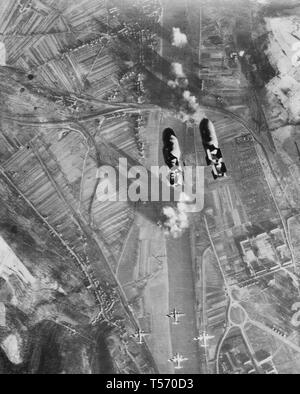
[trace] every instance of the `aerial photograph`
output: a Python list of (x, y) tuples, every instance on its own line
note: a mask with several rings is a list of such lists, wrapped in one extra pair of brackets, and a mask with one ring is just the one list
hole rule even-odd
[(300, 374), (300, 0), (0, 0), (0, 374), (176, 375), (178, 380), (186, 375), (272, 374)]

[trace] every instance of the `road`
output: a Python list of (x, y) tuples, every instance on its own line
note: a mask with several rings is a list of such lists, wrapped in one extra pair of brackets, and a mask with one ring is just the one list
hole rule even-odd
[[(193, 337), (197, 336), (195, 308), (194, 304), (195, 300), (192, 259), (189, 238), (188, 230), (181, 238), (176, 240), (169, 238), (167, 241), (167, 254), (169, 278), (169, 300), (170, 308), (176, 307), (184, 310), (187, 318), (181, 319), (181, 324), (177, 326), (171, 326), (172, 343), (173, 351), (181, 353), (184, 357), (188, 357), (190, 360), (183, 364), (183, 368), (179, 373), (199, 373), (200, 369), (198, 349), (197, 344), (193, 341)], [(138, 327), (137, 322), (128, 307), (126, 297), (120, 284), (109, 264), (109, 256), (102, 243), (93, 232), (87, 231), (86, 226), (89, 225), (79, 218), (78, 222), (96, 242), (104, 258), (109, 273), (116, 284), (123, 306), (130, 318), (134, 326)], [(79, 122), (93, 119), (103, 115), (108, 116), (123, 112), (137, 111), (139, 109), (153, 109), (154, 106), (125, 105), (122, 103), (116, 103), (114, 107), (105, 103), (107, 109), (102, 109), (81, 117), (76, 120)], [(42, 122), (38, 120), (32, 120), (26, 116), (14, 117), (4, 114), (2, 119), (11, 119), (16, 120), (22, 124), (32, 125), (49, 124), (55, 124), (60, 125), (74, 123), (74, 118), (68, 118), (61, 120), (49, 119)], [(220, 108), (208, 107), (202, 107), (209, 112), (218, 112), (234, 119), (239, 122), (253, 135), (257, 142), (263, 145), (259, 136), (250, 129), (246, 123), (237, 115)], [(174, 125), (174, 129), (179, 130), (179, 138), (185, 153), (192, 153), (186, 151), (189, 147), (189, 141), (195, 137), (195, 131), (192, 137), (187, 129), (183, 129), (183, 127), (177, 120), (173, 120)], [(226, 280), (216, 253), (212, 239), (211, 240), (212, 246), (217, 258), (224, 281), (227, 287)], [(82, 99), (77, 99), (80, 101), (93, 102), (99, 105), (100, 101), (96, 100)], [(203, 288), (205, 288), (205, 269), (203, 266)], [(47, 223), (51, 230), (60, 238), (53, 228)], [(75, 218), (77, 212), (73, 212)], [(159, 149), (161, 153), (161, 145)], [(160, 164), (164, 164), (161, 160)], [(68, 251), (72, 254), (72, 250)], [(78, 256), (74, 256), (76, 260)], [(1, 173), (6, 176), (4, 172)]]
[[(219, 368), (219, 360), (221, 348), (224, 341), (227, 337), (230, 330), (234, 327), (239, 328), (244, 339), (245, 344), (254, 363), (256, 366), (256, 362), (254, 356), (255, 352), (249, 339), (247, 334), (246, 325), (250, 324), (277, 338), (277, 339), (281, 341), (294, 350), (298, 352), (300, 351), (300, 347), (296, 344), (292, 342), (288, 339), (283, 337), (270, 328), (263, 324), (257, 321), (250, 318), (245, 308), (239, 303), (234, 300), (231, 293), (230, 288), (228, 284), (220, 261), (212, 238), (209, 230), (206, 218), (204, 218), (205, 223), (207, 231), (211, 244), (213, 250), (220, 269), (229, 298), (229, 304), (227, 309), (226, 318), (226, 329), (218, 346), (217, 354), (216, 359), (216, 370), (218, 375), (220, 373)], [(241, 324), (236, 324), (232, 322), (229, 315), (232, 305), (239, 306), (243, 312), (245, 317), (244, 320)]]
[[(206, 263), (205, 259), (205, 255), (209, 250), (210, 249), (206, 249), (203, 254), (201, 258), (201, 267), (202, 291), (202, 306), (201, 310), (202, 314), (202, 331), (206, 333), (207, 333), (207, 325), (208, 321), (207, 316), (207, 300), (206, 293), (207, 289), (206, 282), (206, 266), (205, 268)], [(207, 374), (208, 368), (208, 350), (206, 346), (203, 348), (202, 346), (202, 352), (204, 353), (205, 359), (205, 370)]]
[(178, 239), (167, 239), (167, 255), (169, 271), (169, 304), (171, 309), (175, 307), (180, 311), (184, 312), (185, 316), (179, 318), (180, 324), (174, 325), (170, 320), (173, 353), (179, 352), (183, 356), (188, 358), (188, 361), (184, 362), (182, 370), (177, 370), (176, 373), (200, 373), (200, 368), (198, 348), (197, 344), (192, 338), (198, 336), (195, 311), (195, 298), (191, 252), (188, 230), (183, 236)]
[[(200, 373), (200, 358), (198, 344), (192, 339), (198, 335), (196, 321), (195, 304), (196, 298), (194, 288), (194, 279), (193, 262), (191, 252), (191, 246), (188, 229), (180, 238), (175, 239), (170, 236), (166, 239), (167, 259), (168, 264), (169, 286), (169, 303), (170, 309), (175, 308), (183, 312), (187, 315), (179, 319), (181, 324), (175, 325), (170, 321), (173, 354), (178, 352), (189, 360), (182, 364), (183, 369), (175, 370), (175, 373)], [(162, 152), (162, 131), (167, 127), (172, 127), (176, 132), (182, 151), (183, 156), (191, 153), (195, 154), (194, 145), (189, 142), (194, 140), (194, 132), (188, 129), (178, 120), (172, 117), (165, 116), (162, 120), (161, 125), (161, 129), (159, 153), (159, 166), (164, 164)]]
[[(42, 167), (60, 198), (86, 236), (97, 244), (100, 257), (111, 279), (115, 283), (119, 298), (119, 299), (130, 322), (135, 330), (140, 329), (139, 324), (131, 310), (128, 306), (128, 302), (122, 287), (109, 262), (111, 257), (110, 253), (106, 248), (104, 244), (84, 220), (79, 217), (74, 207), (72, 207), (66, 199), (56, 182), (51, 175), (42, 159), (35, 149), (34, 152), (38, 159)], [(102, 306), (102, 302), (100, 294), (98, 292), (96, 284), (88, 272), (86, 267), (74, 251), (68, 245), (62, 237), (40, 213), (35, 207), (5, 173), (4, 169), (0, 167), (0, 171), (10, 186), (12, 186), (18, 193), (43, 221), (54, 235), (58, 238), (63, 245), (74, 258), (87, 278), (90, 284), (96, 299), (100, 307), (100, 312), (106, 320), (108, 320), (105, 315)], [(144, 343), (143, 346), (154, 369), (158, 371), (156, 364), (146, 343)]]
[[(190, 309), (189, 299), (192, 298), (191, 291), (188, 292), (186, 286), (189, 281), (188, 258), (186, 247), (186, 241), (183, 237), (176, 241), (168, 240), (168, 255), (169, 273), (170, 295), (170, 307), (175, 307), (179, 309), (186, 308), (185, 312), (189, 315), (193, 313)], [(250, 133), (261, 148), (272, 173), (272, 166), (269, 156), (273, 152), (265, 146), (265, 141), (260, 134), (253, 130), (244, 119), (237, 114), (222, 108), (207, 105), (200, 108), (205, 111), (207, 116), (212, 119), (216, 116), (229, 119), (241, 127), (239, 133)], [(243, 326), (233, 324), (229, 319), (230, 306), (233, 300), (230, 293), (230, 289), (228, 284), (215, 248), (213, 240), (206, 224), (211, 243), (212, 248), (217, 260), (229, 298), (229, 304), (227, 310), (226, 322), (227, 322), (225, 333), (219, 344), (217, 354), (217, 360), (218, 360), (222, 343), (226, 339), (231, 327), (235, 326), (240, 328), (246, 344), (251, 355), (253, 355), (253, 350)], [(176, 348), (173, 347), (174, 352), (179, 352), (185, 357), (189, 357), (188, 352), (191, 352), (193, 360), (194, 355), (192, 346), (181, 336), (181, 328), (183, 332), (183, 336), (188, 332), (192, 332), (192, 324), (186, 327), (183, 318), (181, 324), (172, 328), (172, 342), (176, 341)], [(184, 136), (180, 141), (184, 150), (187, 146), (186, 139), (190, 139), (188, 135), (184, 133), (180, 126), (171, 122), (168, 126), (173, 128), (179, 137)], [(269, 183), (266, 178), (272, 196), (282, 222), (290, 249), (292, 250), (287, 233), (286, 227), (276, 202), (275, 197), (270, 187)], [(231, 139), (230, 130), (226, 128), (224, 136), (219, 138), (221, 142), (223, 138)], [(201, 44), (201, 6), (200, 9), (200, 35), (199, 40)], [(297, 345), (293, 344), (292, 347), (296, 350)], [(205, 286), (205, 277), (203, 274), (203, 281)], [(262, 324), (260, 329), (266, 329)], [(166, 47), (166, 53), (170, 49)], [(187, 362), (184, 368), (187, 368), (188, 364)], [(177, 276), (181, 274), (183, 278)], [(267, 330), (271, 334), (272, 330)], [(162, 54), (164, 56), (164, 47)], [(199, 50), (199, 59), (201, 54)], [(194, 130), (195, 136), (197, 130)], [(278, 181), (276, 176), (273, 177)]]
[[(187, 318), (178, 326), (171, 326), (173, 352), (179, 352), (184, 356), (189, 358), (188, 362), (184, 363), (183, 369), (178, 372), (190, 372), (199, 373), (200, 369), (197, 344), (191, 339), (198, 334), (196, 331), (196, 320), (194, 307), (195, 295), (193, 292), (194, 287), (193, 278), (192, 259), (190, 253), (190, 247), (186, 233), (179, 241), (168, 240), (167, 244), (169, 275), (169, 284), (170, 288), (169, 297), (170, 307), (184, 308)], [(189, 154), (197, 152), (194, 141), (197, 132), (196, 128), (191, 135), (189, 130), (176, 119), (172, 117), (165, 117), (165, 127), (169, 126), (174, 128), (176, 131), (183, 149), (183, 154)], [(249, 128), (245, 121), (238, 116), (220, 108), (208, 107), (204, 107), (210, 114), (222, 114), (236, 120), (249, 132), (253, 135), (253, 131)], [(17, 118), (22, 123), (29, 124), (62, 124), (69, 122), (69, 120), (51, 120), (42, 122), (38, 120), (33, 121)], [(131, 315), (131, 311), (127, 309), (127, 300), (122, 293), (122, 289), (119, 283), (117, 282), (123, 304), (129, 315)], [(115, 114), (123, 110), (117, 109), (118, 110), (108, 111), (105, 115)], [(128, 108), (124, 107), (123, 112), (136, 111), (136, 108)], [(100, 115), (95, 113), (85, 117), (86, 120)], [(163, 164), (160, 145), (160, 164)], [(135, 319), (131, 316), (132, 321), (136, 327)], [(99, 240), (96, 241), (102, 250), (103, 245), (99, 245)], [(191, 149), (191, 141), (193, 141), (193, 149)], [(102, 116), (105, 113), (101, 111)], [(162, 126), (161, 131), (165, 128)]]

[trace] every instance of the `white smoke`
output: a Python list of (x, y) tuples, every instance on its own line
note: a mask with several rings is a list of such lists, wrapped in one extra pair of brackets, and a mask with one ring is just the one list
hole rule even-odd
[(200, 122), (206, 115), (203, 109), (202, 110), (200, 106), (199, 107), (196, 111), (191, 114), (192, 113), (188, 113), (182, 110), (179, 111), (176, 116), (181, 122), (186, 123), (188, 127), (192, 127), (195, 123), (197, 124), (201, 123)]
[(170, 234), (173, 238), (179, 238), (182, 234), (189, 226), (189, 221), (188, 219), (186, 202), (190, 201), (189, 197), (185, 193), (181, 193), (179, 198), (179, 202), (175, 208), (171, 207), (163, 207), (163, 213), (166, 218), (165, 222), (163, 224), (166, 234)]
[(188, 86), (189, 82), (187, 78), (185, 78), (179, 81), (179, 83), (180, 87), (185, 88)]
[(177, 115), (177, 116), (183, 123), (190, 122), (191, 120), (191, 116), (192, 115), (188, 114), (182, 110), (180, 110)]
[(173, 62), (171, 65), (171, 69), (172, 73), (177, 77), (175, 78), (186, 78), (186, 76), (183, 70), (183, 65), (177, 62)]
[(181, 79), (176, 78), (175, 80), (169, 80), (168, 82), (168, 86), (174, 89), (178, 87), (185, 89), (188, 85), (188, 83), (189, 83), (187, 78), (179, 78)]
[[(201, 108), (196, 97), (192, 95), (189, 90), (184, 90), (183, 94), (183, 98), (188, 104), (193, 113), (189, 114), (181, 110), (178, 115), (180, 119), (184, 122), (189, 123), (200, 123), (201, 120), (205, 115), (204, 111)], [(184, 73), (182, 64), (174, 61), (171, 65), (171, 72), (175, 75), (176, 79), (168, 81), (168, 86), (174, 89), (178, 87), (186, 89), (189, 83), (188, 79), (186, 77), (185, 73)]]
[(178, 87), (185, 89), (188, 86), (189, 82), (183, 70), (183, 68), (182, 64), (175, 62), (174, 61), (171, 65), (171, 71), (174, 76), (175, 76), (175, 80), (169, 80), (168, 82), (168, 86), (174, 89)]
[(172, 32), (172, 45), (181, 48), (188, 44), (187, 36), (185, 34), (181, 32), (180, 28), (177, 28), (173, 27)]
[(192, 96), (190, 91), (185, 90), (183, 93), (183, 97), (185, 101), (187, 101), (190, 107), (195, 111), (199, 108), (199, 103), (198, 105), (197, 98), (194, 96)]
[(178, 79), (174, 80), (169, 80), (168, 82), (168, 86), (174, 89), (179, 86)]
[(188, 219), (186, 213), (184, 212), (179, 211), (178, 208), (166, 207), (163, 208), (163, 213), (166, 218), (165, 222), (163, 223), (166, 234), (170, 234), (172, 237), (176, 238), (180, 237), (184, 230), (184, 229), (188, 228), (189, 222), (188, 224)]
[(190, 108), (193, 112), (191, 115), (187, 115), (187, 114), (181, 110), (180, 115), (184, 122), (185, 121), (190, 121), (194, 122), (199, 123), (201, 120), (205, 115), (205, 113), (198, 102), (197, 98), (191, 94), (191, 92), (187, 90), (186, 89), (183, 93), (183, 99), (188, 103)]

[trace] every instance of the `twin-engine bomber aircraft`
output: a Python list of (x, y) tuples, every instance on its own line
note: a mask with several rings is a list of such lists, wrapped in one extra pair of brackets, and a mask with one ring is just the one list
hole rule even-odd
[(223, 159), (222, 153), (220, 149), (215, 129), (213, 123), (205, 117), (201, 121), (199, 127), (200, 132), (204, 149), (206, 154), (206, 162), (208, 166), (210, 165), (212, 169), (212, 174), (214, 179), (218, 179), (218, 178), (226, 176), (227, 169)]
[[(217, 179), (222, 177), (226, 177), (227, 170), (219, 144), (214, 125), (208, 118), (204, 117), (199, 124), (199, 128), (204, 149), (206, 156), (206, 162), (208, 166), (211, 166), (213, 179)], [(169, 179), (171, 186), (183, 185), (184, 179), (184, 163), (181, 159), (182, 154), (178, 140), (174, 131), (170, 128), (166, 128), (163, 132), (163, 154), (165, 163), (170, 168)]]
[(214, 338), (214, 336), (213, 336), (208, 335), (205, 331), (202, 333), (197, 337), (193, 338), (194, 341), (200, 341), (201, 343), (201, 347), (207, 347), (208, 345), (207, 341)]
[(166, 315), (166, 317), (174, 319), (173, 320), (173, 324), (179, 324), (179, 317), (181, 316), (185, 316), (185, 314), (181, 312), (178, 312), (175, 307), (170, 313)]
[(131, 338), (134, 338), (138, 340), (137, 343), (142, 344), (144, 343), (143, 340), (144, 337), (148, 335), (150, 335), (150, 334), (143, 331), (139, 329), (135, 334), (130, 335)]
[(183, 169), (184, 164), (181, 159), (181, 152), (179, 143), (175, 133), (171, 128), (166, 128), (163, 132), (163, 152), (164, 160), (166, 164), (170, 169), (169, 178), (170, 185), (175, 187), (176, 186), (183, 185), (184, 178), (184, 174)]
[(168, 360), (168, 361), (173, 363), (174, 364), (174, 368), (177, 369), (182, 369), (181, 363), (188, 360), (189, 359), (184, 357), (178, 353), (176, 353), (173, 357)]

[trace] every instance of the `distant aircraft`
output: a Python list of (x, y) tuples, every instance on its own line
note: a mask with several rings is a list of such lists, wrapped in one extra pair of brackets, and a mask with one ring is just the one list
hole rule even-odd
[(226, 176), (227, 169), (223, 159), (222, 153), (220, 149), (215, 129), (213, 123), (205, 117), (201, 121), (199, 127), (200, 132), (204, 149), (206, 154), (206, 163), (211, 166), (213, 178), (215, 179)]
[(214, 336), (212, 336), (208, 335), (205, 331), (197, 337), (193, 338), (194, 341), (198, 341), (202, 342), (201, 347), (207, 347), (208, 345), (207, 341), (214, 338)]
[(183, 166), (181, 166), (185, 164), (181, 160), (181, 152), (178, 140), (174, 131), (170, 128), (166, 128), (163, 132), (163, 154), (166, 165), (170, 168), (170, 177), (169, 179), (171, 186), (175, 186), (182, 185), (184, 180)]
[(143, 338), (146, 336), (151, 334), (149, 333), (147, 333), (139, 329), (135, 334), (130, 335), (131, 339), (132, 338), (138, 339), (137, 343), (142, 344), (143, 342)]
[(179, 324), (179, 322), (178, 318), (181, 316), (185, 316), (185, 314), (181, 312), (178, 312), (175, 307), (170, 313), (166, 315), (166, 317), (174, 319), (173, 320), (173, 324)]
[(173, 363), (174, 364), (174, 368), (177, 369), (182, 369), (181, 363), (188, 360), (188, 358), (185, 358), (178, 353), (176, 353), (173, 357), (168, 360), (168, 361)]

